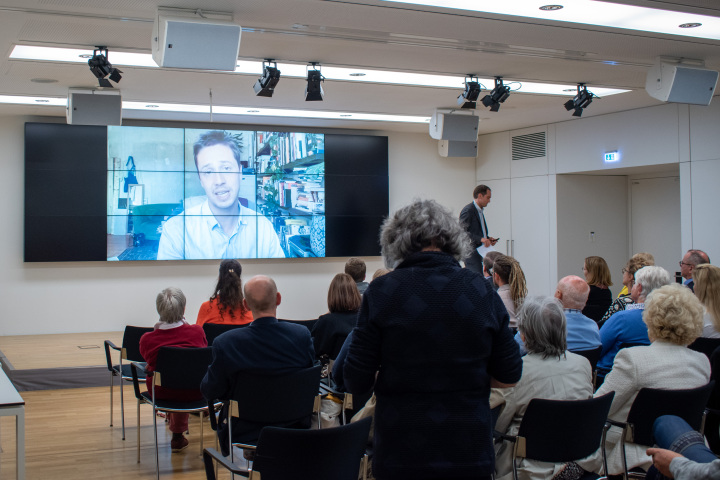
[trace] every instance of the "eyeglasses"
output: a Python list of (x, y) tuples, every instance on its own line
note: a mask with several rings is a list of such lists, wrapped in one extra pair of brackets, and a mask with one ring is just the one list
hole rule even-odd
[(693, 264), (681, 261), (679, 261), (679, 266), (682, 267), (684, 265), (692, 266)]

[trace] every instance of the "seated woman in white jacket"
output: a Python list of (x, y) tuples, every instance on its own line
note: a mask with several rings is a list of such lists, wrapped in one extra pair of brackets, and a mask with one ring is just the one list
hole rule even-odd
[[(592, 393), (591, 367), (587, 359), (567, 351), (567, 326), (562, 304), (557, 299), (550, 297), (526, 297), (518, 314), (518, 327), (528, 353), (523, 359), (523, 373), (521, 379), (513, 389), (493, 389), (491, 397), (491, 408), (505, 403), (496, 424), (496, 430), (511, 435), (517, 434), (521, 421), (531, 399), (536, 398), (559, 400), (578, 400), (590, 398)], [(543, 480), (552, 478), (565, 469), (565, 464), (554, 464), (523, 459), (518, 470), (520, 478), (531, 480)], [(496, 463), (496, 480), (512, 479), (512, 444), (504, 441), (497, 452)]]
[[(703, 332), (703, 306), (689, 288), (676, 284), (671, 284), (653, 290), (646, 299), (643, 319), (648, 328), (648, 335), (652, 345), (621, 349), (614, 360), (613, 368), (594, 396), (600, 396), (612, 391), (616, 392), (608, 417), (614, 420), (624, 422), (640, 388), (650, 388), (671, 390), (696, 388), (707, 384), (710, 379), (710, 364), (706, 355), (686, 348)], [(621, 451), (621, 430), (613, 426), (608, 432), (606, 441), (609, 474), (620, 474), (623, 470)], [(646, 453), (647, 446), (626, 443), (626, 451), (628, 468), (640, 467), (647, 470), (653, 461)], [(599, 463), (594, 471), (599, 472)]]

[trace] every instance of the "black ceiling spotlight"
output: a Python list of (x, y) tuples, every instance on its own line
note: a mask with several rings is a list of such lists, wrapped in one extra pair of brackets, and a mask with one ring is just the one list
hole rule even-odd
[[(108, 59), (109, 56), (107, 47), (103, 46), (98, 46), (93, 51), (93, 56), (87, 61), (91, 71), (98, 80), (100, 87), (105, 87), (114, 88), (110, 81), (111, 80), (117, 84), (122, 78), (121, 74), (122, 72), (116, 68), (113, 68)], [(106, 77), (110, 76), (108, 81)]]
[(319, 68), (321, 66), (316, 62), (312, 62), (307, 66), (313, 68), (307, 70), (307, 84), (305, 92), (305, 101), (323, 101), (324, 93), (321, 83), (325, 78), (323, 77)]
[(272, 59), (266, 59), (263, 63), (263, 75), (255, 83), (253, 87), (256, 96), (272, 97), (275, 87), (279, 81), (281, 72), (277, 68), (277, 63)]
[(568, 100), (564, 105), (567, 111), (574, 110), (572, 116), (581, 117), (584, 108), (585, 108), (592, 103), (592, 100), (595, 95), (587, 90), (587, 87), (583, 83), (577, 85), (577, 94), (572, 100)]
[(481, 87), (476, 76), (472, 74), (468, 74), (465, 78), (465, 90), (457, 99), (458, 106), (462, 108), (473, 109), (477, 107), (477, 100), (481, 91)]
[(490, 107), (490, 112), (496, 112), (500, 109), (500, 104), (505, 102), (505, 100), (510, 96), (510, 87), (504, 85), (501, 77), (495, 77), (495, 86), (493, 90), (481, 100), (485, 107)]

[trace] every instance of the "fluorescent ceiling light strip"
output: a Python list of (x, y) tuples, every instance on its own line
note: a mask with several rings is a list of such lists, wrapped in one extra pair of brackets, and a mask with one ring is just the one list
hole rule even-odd
[[(214, 106), (212, 114), (233, 115), (282, 117), (345, 120), (375, 121), (386, 122), (413, 123), (428, 123), (431, 117), (421, 116), (340, 112), (262, 108), (250, 107)], [(203, 105), (142, 102), (122, 101), (123, 110), (134, 110), (194, 113), (210, 114), (210, 106)], [(0, 104), (14, 104), (44, 106), (56, 106), (67, 107), (67, 98), (0, 95)]]
[[(333, 80), (415, 86), (460, 89), (464, 88), (465, 76), (438, 75), (343, 67), (321, 66), (321, 73), (329, 80)], [(87, 63), (87, 59), (79, 56), (91, 54), (93, 50), (72, 49), (23, 45), (16, 45), (10, 55), (10, 59), (80, 63)], [(576, 84), (551, 84), (532, 82), (518, 82), (515, 86), (520, 87), (519, 92), (524, 93), (567, 96), (569, 89), (575, 92)], [(150, 54), (119, 52), (110, 51), (109, 56), (110, 62), (115, 66), (157, 67)], [(287, 63), (277, 63), (283, 77), (305, 78), (307, 74), (307, 66)], [(236, 73), (254, 75), (262, 75), (262, 62), (242, 60), (237, 63)], [(601, 97), (627, 92), (630, 90), (588, 86), (594, 94)], [(494, 78), (482, 78), (478, 80), (490, 90), (494, 87)], [(504, 79), (507, 84), (512, 83), (512, 79)]]
[[(563, 1), (531, 0), (510, 0), (500, 1), (478, 0), (383, 0), (388, 2), (409, 4), (522, 17), (623, 29), (628, 29), (655, 33), (720, 40), (720, 17), (702, 15), (591, 0), (567, 0)], [(540, 10), (541, 6), (551, 4), (563, 5), (563, 9), (553, 10)], [(698, 23), (702, 25), (695, 28), (680, 28), (680, 24)]]

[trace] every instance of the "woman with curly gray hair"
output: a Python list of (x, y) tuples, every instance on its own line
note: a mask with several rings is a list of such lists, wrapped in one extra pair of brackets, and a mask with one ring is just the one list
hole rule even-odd
[(394, 271), (374, 280), (365, 292), (344, 368), (344, 385), (354, 394), (367, 393), (374, 385), (376, 398), (373, 472), (378, 479), (434, 478), (451, 479), (459, 478), (490, 479), (493, 472), (494, 459), (488, 398), (490, 387), (510, 387), (520, 379), (521, 359), (508, 326), (508, 315), (500, 299), (480, 274), (460, 267), (459, 260), (468, 256), (469, 244), (467, 234), (450, 211), (430, 199), (414, 202), (391, 215), (382, 226), (381, 243), (385, 263)]

